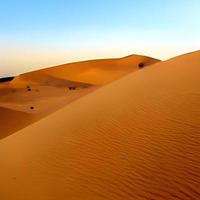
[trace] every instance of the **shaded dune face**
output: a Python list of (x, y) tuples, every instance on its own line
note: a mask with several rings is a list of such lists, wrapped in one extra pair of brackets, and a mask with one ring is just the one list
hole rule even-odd
[(16, 131), (21, 129), (30, 124), (34, 121), (35, 117), (34, 115), (28, 114), (24, 112), (14, 110), (6, 108), (0, 107), (0, 139), (4, 138), (5, 137)]
[(55, 200), (70, 199), (74, 200), (85, 199), (107, 199), (120, 200), (125, 199), (148, 200), (152, 199), (161, 200), (188, 199), (199, 200), (200, 196), (200, 84), (199, 76), (200, 72), (200, 51), (159, 63), (144, 69), (106, 86), (83, 98), (42, 120), (22, 130), (11, 136), (0, 141), (0, 197), (4, 200), (32, 200), (36, 199)]
[(84, 87), (82, 88), (92, 86), (92, 84), (84, 83), (85, 82), (73, 81), (67, 80), (59, 77), (55, 77), (39, 71), (34, 71), (26, 74), (23, 74), (16, 77), (10, 84), (11, 87), (16, 88), (20, 88), (28, 86), (37, 86), (37, 85), (41, 86), (45, 86), (62, 87)]

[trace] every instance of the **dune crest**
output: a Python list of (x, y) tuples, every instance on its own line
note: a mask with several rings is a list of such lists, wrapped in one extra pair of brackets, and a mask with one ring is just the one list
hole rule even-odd
[(111, 199), (115, 200), (130, 199), (142, 200), (151, 199), (161, 200), (172, 199), (179, 199), (184, 200), (189, 199), (198, 200), (200, 196), (200, 153), (200, 81), (199, 77), (200, 71), (200, 51), (155, 64), (148, 68), (129, 75), (98, 90), (78, 100), (32, 125), (0, 141), (0, 175), (1, 179), (0, 186), (0, 199), (31, 200), (39, 199), (52, 200), (71, 199), (75, 200), (86, 199)]
[[(133, 72), (138, 69), (138, 65), (141, 63), (145, 66), (159, 61), (158, 60), (143, 56), (134, 55), (119, 59), (95, 60), (63, 65), (26, 73), (15, 77), (10, 77), (1, 79), (3, 83), (0, 84), (0, 106), (12, 110), (17, 114), (17, 111), (34, 115), (34, 122), (37, 121), (51, 113), (95, 90), (104, 84), (118, 79), (128, 73)], [(1, 135), (8, 135), (33, 122), (27, 123), (30, 120), (28, 116), (27, 120), (24, 119), (24, 126), (21, 121), (21, 126), (13, 127), (13, 132), (11, 127), (5, 128), (0, 131), (2, 131)], [(13, 123), (17, 124), (16, 116), (10, 119)], [(0, 113), (3, 119), (5, 112)], [(5, 131), (9, 129), (9, 133)], [(5, 127), (6, 123), (2, 126)], [(96, 72), (95, 76), (93, 72)]]
[(153, 64), (160, 61), (160, 60), (144, 56), (137, 55), (128, 56), (123, 58), (115, 59), (108, 59), (96, 60), (84, 61), (75, 63), (71, 63), (53, 67), (43, 69), (33, 72), (23, 74), (13, 80), (12, 83), (16, 85), (19, 78), (21, 82), (27, 80), (35, 82), (43, 80), (49, 78), (47, 77), (52, 77), (67, 80), (91, 84), (96, 85), (104, 85), (118, 79), (127, 74), (135, 71), (139, 69), (139, 64), (142, 63), (146, 66)]

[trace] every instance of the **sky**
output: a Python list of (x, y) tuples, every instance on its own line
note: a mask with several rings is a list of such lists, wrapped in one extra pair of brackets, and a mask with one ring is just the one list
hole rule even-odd
[(200, 49), (200, 0), (0, 0), (0, 77), (15, 75), (29, 71), (65, 63), (91, 59), (122, 57), (132, 54), (141, 54), (165, 60), (174, 56)]

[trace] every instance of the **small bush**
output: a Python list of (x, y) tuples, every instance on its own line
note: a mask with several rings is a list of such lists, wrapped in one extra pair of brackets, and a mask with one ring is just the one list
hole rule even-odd
[(69, 90), (75, 90), (77, 88), (75, 87), (69, 87)]
[(143, 68), (144, 67), (144, 63), (139, 63), (138, 66), (139, 68)]
[(27, 88), (27, 91), (31, 91), (31, 87), (29, 86), (25, 87)]

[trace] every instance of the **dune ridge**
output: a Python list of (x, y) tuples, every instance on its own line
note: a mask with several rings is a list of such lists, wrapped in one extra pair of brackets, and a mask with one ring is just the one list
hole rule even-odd
[(0, 141), (0, 175), (1, 179), (0, 186), (0, 199), (30, 200), (37, 199), (70, 199), (74, 200), (85, 199), (133, 199), (140, 200), (153, 199), (160, 200), (189, 199), (198, 200), (200, 196), (200, 153), (200, 82), (199, 78), (200, 70), (200, 51), (196, 52), (155, 64), (148, 68), (138, 71), (108, 85), (78, 100), (32, 125)]
[[(128, 73), (133, 72), (138, 69), (138, 65), (142, 62), (145, 67), (156, 62), (159, 60), (143, 56), (134, 55), (119, 59), (111, 59), (87, 61), (63, 65), (35, 71), (19, 75), (8, 81), (0, 84), (0, 106), (14, 111), (17, 111), (29, 114), (34, 114), (34, 118), (34, 122), (39, 120), (51, 113), (95, 90), (104, 84), (118, 79)], [(2, 128), (1, 135), (8, 135), (18, 130), (19, 128), (23, 128), (33, 122), (32, 120), (28, 123), (29, 117), (26, 121), (24, 118), (24, 126), (20, 123), (22, 125), (15, 127), (12, 132), (10, 127), (8, 129)], [(14, 124), (16, 119), (16, 115), (9, 120)], [(2, 118), (4, 118), (4, 112), (0, 113)], [(8, 125), (3, 123), (2, 127), (10, 126)], [(95, 71), (96, 75), (89, 72)], [(4, 132), (9, 129), (9, 132)]]
[(35, 81), (45, 77), (45, 78), (49, 76), (52, 77), (66, 80), (79, 82), (91, 84), (96, 85), (104, 85), (122, 77), (127, 74), (135, 71), (139, 69), (138, 66), (139, 63), (144, 63), (144, 67), (150, 65), (160, 61), (160, 60), (145, 56), (137, 55), (132, 55), (122, 58), (110, 59), (92, 60), (73, 63), (66, 64), (52, 67), (43, 69), (28, 73), (23, 74), (13, 80), (12, 83), (17, 84), (18, 79), (22, 80), (26, 80), (26, 79)]

